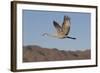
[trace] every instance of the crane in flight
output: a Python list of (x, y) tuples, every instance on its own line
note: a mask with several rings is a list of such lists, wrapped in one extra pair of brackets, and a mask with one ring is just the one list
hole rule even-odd
[(63, 39), (67, 38), (72, 39), (76, 39), (76, 38), (68, 36), (70, 29), (71, 21), (70, 23), (70, 18), (68, 16), (64, 16), (64, 20), (63, 21), (62, 26), (58, 23), (55, 21), (53, 21), (53, 24), (56, 30), (56, 34), (51, 34), (53, 35), (46, 33), (44, 33), (43, 36), (48, 35), (46, 36), (54, 37), (59, 39)]

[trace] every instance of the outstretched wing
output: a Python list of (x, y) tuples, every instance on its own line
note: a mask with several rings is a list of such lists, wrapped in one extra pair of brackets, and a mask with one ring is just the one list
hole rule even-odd
[(65, 35), (68, 35), (70, 30), (70, 23), (71, 25), (70, 18), (67, 16), (68, 17), (64, 16), (64, 20), (62, 25), (62, 29)]
[(59, 32), (62, 32), (62, 27), (55, 21), (53, 21), (54, 26), (59, 34)]

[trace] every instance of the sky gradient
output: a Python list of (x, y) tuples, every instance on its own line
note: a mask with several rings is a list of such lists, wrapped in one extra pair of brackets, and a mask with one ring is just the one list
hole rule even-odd
[[(27, 10), (23, 10), (23, 15), (22, 17), (23, 21), (22, 25), (23, 25), (22, 31), (23, 35), (23, 43), (24, 47), (26, 45), (38, 45), (45, 48), (56, 48), (64, 50), (80, 50), (91, 49), (90, 41), (91, 25), (90, 20), (91, 16), (89, 13), (69, 12), (57, 12), (51, 11), (53, 12), (49, 11), (41, 11)], [(57, 21), (58, 23), (62, 24), (64, 15), (69, 16), (71, 19), (71, 28), (69, 33), (69, 37), (70, 36), (77, 38), (76, 40), (69, 39), (67, 38), (63, 39), (59, 39), (46, 36), (42, 36), (43, 33), (47, 33), (54, 34), (56, 31), (53, 25), (53, 20)]]

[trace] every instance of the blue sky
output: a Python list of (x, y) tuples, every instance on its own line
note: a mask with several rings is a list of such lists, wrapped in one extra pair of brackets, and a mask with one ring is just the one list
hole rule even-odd
[[(84, 13), (80, 12), (82, 13), (76, 12), (61, 12), (41, 11), (27, 10), (23, 10), (23, 24), (22, 22), (23, 26), (22, 30), (23, 36), (23, 45), (38, 45), (42, 47), (49, 48), (56, 48), (64, 50), (81, 50), (90, 49), (91, 47), (90, 43), (91, 41), (90, 42), (91, 28), (90, 30), (91, 25), (90, 20), (91, 16), (90, 13)], [(53, 25), (53, 20), (57, 21), (58, 23), (62, 24), (64, 15), (69, 16), (71, 19), (71, 27), (69, 35), (70, 36), (77, 38), (76, 40), (68, 39), (69, 38), (64, 39), (60, 39), (44, 36), (46, 37), (42, 36), (43, 33), (47, 33), (54, 34), (56, 31)]]

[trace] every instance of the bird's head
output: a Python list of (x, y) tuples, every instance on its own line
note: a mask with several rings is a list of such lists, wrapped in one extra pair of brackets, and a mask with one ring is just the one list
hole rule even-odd
[(49, 35), (47, 33), (43, 33), (42, 36)]

